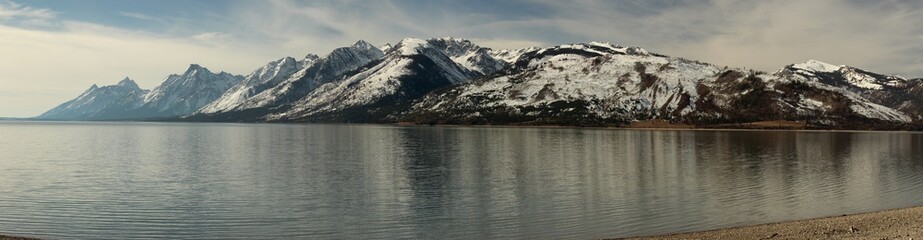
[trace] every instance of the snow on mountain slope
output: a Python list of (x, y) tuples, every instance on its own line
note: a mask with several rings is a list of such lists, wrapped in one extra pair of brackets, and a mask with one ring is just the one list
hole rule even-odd
[(300, 99), (323, 84), (332, 81), (347, 72), (352, 71), (373, 61), (380, 59), (384, 54), (381, 50), (364, 41), (360, 40), (351, 46), (336, 49), (324, 57), (309, 61), (299, 70), (273, 86), (264, 90), (241, 102), (225, 108), (229, 111), (240, 111), (249, 109), (275, 107), (291, 103)]
[(506, 62), (501, 61), (496, 59), (490, 54), (489, 49), (481, 47), (465, 39), (458, 39), (450, 37), (430, 39), (426, 42), (433, 47), (442, 51), (447, 56), (459, 65), (470, 71), (476, 72), (480, 75), (488, 75), (498, 71), (505, 67)]
[[(597, 102), (587, 110), (602, 118), (609, 118), (619, 114), (659, 114), (654, 109), (663, 109), (688, 113), (694, 109), (686, 107), (698, 98), (696, 89), (699, 80), (716, 74), (720, 70), (713, 66), (649, 55), (641, 49), (620, 47), (607, 44), (594, 43), (590, 44), (571, 44), (529, 52), (516, 62), (523, 68), (517, 73), (464, 85), (446, 95), (435, 95), (427, 98), (417, 107), (437, 111), (447, 108), (455, 109), (460, 108), (535, 107), (539, 108), (563, 101)], [(658, 79), (670, 79), (665, 82)]]
[(386, 53), (392, 49), (394, 47), (389, 43), (387, 43), (378, 47), (383, 53)]
[(502, 61), (506, 63), (513, 63), (517, 61), (520, 56), (527, 52), (530, 52), (539, 50), (542, 48), (534, 47), (528, 47), (530, 48), (512, 49), (506, 49), (490, 50), (488, 53), (496, 59)]
[[(772, 82), (774, 87), (778, 92), (778, 89), (789, 90), (793, 85), (804, 86), (792, 92), (798, 94), (797, 100), (790, 99), (787, 101), (782, 100), (782, 104), (788, 103), (791, 107), (795, 108), (800, 115), (807, 117), (813, 116), (818, 119), (822, 117), (840, 117), (853, 115), (870, 119), (904, 123), (913, 121), (908, 115), (902, 112), (880, 104), (867, 98), (861, 94), (850, 89), (809, 78), (805, 78), (801, 76), (795, 76), (776, 73)], [(803, 103), (811, 102), (810, 104), (800, 105), (793, 105), (789, 103), (799, 101)]]
[(240, 82), (243, 77), (223, 72), (217, 73), (213, 73), (207, 69), (196, 64), (192, 64), (182, 75), (178, 75), (174, 74), (167, 77), (163, 83), (154, 89), (144, 97), (144, 104), (139, 110), (138, 114), (147, 117), (164, 117), (183, 116), (193, 113), (202, 107), (212, 102), (217, 99), (229, 89)]
[[(870, 118), (883, 119), (905, 122), (923, 118), (923, 108), (914, 107), (923, 103), (923, 99), (918, 97), (923, 85), (920, 81), (912, 81), (899, 76), (891, 76), (875, 73), (857, 68), (843, 65), (837, 66), (820, 62), (815, 60), (811, 60), (805, 63), (788, 65), (775, 74), (792, 80), (810, 83), (818, 83), (818, 87), (823, 87), (847, 95), (857, 103), (865, 101), (870, 104), (859, 104), (853, 107), (853, 111), (863, 113)], [(866, 108), (880, 109), (875, 112)], [(881, 112), (889, 112), (882, 116)]]
[(449, 38), (427, 39), (406, 38), (395, 45), (390, 52), (379, 61), (344, 77), (340, 80), (323, 85), (297, 102), (291, 110), (285, 113), (273, 115), (269, 119), (298, 119), (321, 113), (326, 113), (371, 106), (387, 101), (394, 104), (412, 100), (435, 89), (451, 85), (463, 83), (473, 78), (498, 71), (502, 64), (487, 54), (486, 50), (473, 44), (467, 40)]
[(184, 116), (188, 119), (227, 121), (419, 122), (424, 123), (615, 125), (654, 119), (708, 126), (771, 120), (805, 121), (814, 126), (896, 126), (923, 126), (923, 80), (880, 74), (849, 66), (829, 64), (814, 60), (786, 66), (772, 74), (739, 68), (718, 67), (711, 64), (652, 53), (638, 47), (627, 47), (601, 42), (568, 44), (545, 48), (529, 48), (510, 50), (489, 50), (467, 40), (446, 37), (426, 39), (407, 38), (394, 45), (386, 44), (380, 48), (360, 40), (350, 46), (336, 49), (322, 58), (311, 55), (302, 60), (285, 58), (273, 61), (244, 77), (213, 72), (194, 64), (182, 75), (171, 75), (153, 91), (144, 91), (127, 79), (114, 86), (92, 87), (78, 97), (46, 112), (39, 118), (77, 120), (147, 119)]
[(290, 57), (286, 57), (269, 63), (259, 68), (244, 78), (244, 80), (231, 88), (216, 100), (198, 111), (207, 114), (213, 113), (230, 111), (244, 103), (251, 97), (265, 90), (275, 86), (287, 79), (297, 72), (303, 70), (305, 66), (309, 66), (319, 59), (316, 55), (308, 55), (304, 59), (299, 61)]
[(70, 120), (89, 120), (93, 119), (101, 113), (107, 111), (111, 111), (117, 108), (123, 110), (135, 108), (139, 106), (143, 103), (143, 97), (148, 91), (142, 90), (134, 81), (126, 77), (117, 84), (100, 87), (94, 84), (86, 91), (76, 98), (60, 105), (44, 113), (36, 118), (43, 119)]
[[(772, 75), (739, 69), (721, 69), (713, 65), (649, 53), (644, 49), (593, 42), (584, 44), (569, 44), (523, 53), (514, 63), (506, 75), (477, 81), (425, 97), (414, 106), (410, 114), (415, 121), (464, 123), (479, 122), (560, 122), (589, 121), (599, 123), (628, 122), (651, 119), (663, 119), (688, 122), (712, 122), (789, 119), (804, 119), (814, 116), (830, 116), (834, 122), (865, 118), (893, 122), (909, 122), (910, 118), (898, 111), (870, 101), (858, 94), (820, 81), (808, 82), (780, 73)], [(824, 64), (812, 63), (804, 65), (792, 65), (794, 71), (840, 71)]]
[(802, 70), (807, 73), (816, 72), (835, 72), (844, 66), (838, 66), (831, 64), (826, 63), (815, 60), (810, 60), (804, 63), (792, 64), (791, 67), (793, 69)]
[(868, 90), (881, 90), (889, 86), (893, 87), (905, 83), (907, 79), (897, 76), (887, 76), (880, 74), (873, 73), (853, 67), (842, 65), (838, 66), (814, 60), (810, 60), (804, 63), (794, 64), (787, 66), (778, 72), (797, 76), (824, 82), (829, 84), (850, 86), (857, 89)]

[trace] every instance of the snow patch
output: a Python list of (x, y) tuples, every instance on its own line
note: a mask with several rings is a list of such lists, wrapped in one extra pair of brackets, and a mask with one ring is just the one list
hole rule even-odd
[(415, 38), (406, 38), (398, 43), (398, 53), (405, 56), (411, 55), (415, 55), (420, 54), (420, 49), (426, 48), (430, 45), (426, 40)]
[(834, 72), (838, 70), (844, 66), (838, 66), (830, 64), (815, 60), (810, 60), (804, 63), (794, 64), (793, 63), (792, 67), (798, 69), (816, 72)]

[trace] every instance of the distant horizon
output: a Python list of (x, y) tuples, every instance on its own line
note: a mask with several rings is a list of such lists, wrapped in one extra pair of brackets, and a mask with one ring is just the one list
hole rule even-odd
[(269, 61), (288, 56), (299, 58), (309, 54), (323, 55), (335, 48), (362, 39), (375, 45), (394, 44), (405, 37), (426, 38), (448, 36), (469, 39), (480, 46), (498, 49), (553, 46), (562, 44), (597, 41), (643, 48), (653, 52), (716, 64), (771, 72), (786, 65), (814, 59), (837, 65), (848, 65), (880, 73), (901, 75), (910, 78), (923, 77), (923, 28), (914, 24), (923, 20), (920, 12), (923, 2), (882, 1), (878, 2), (822, 0), (818, 1), (640, 1), (527, 1), (481, 2), (459, 1), (437, 2), (391, 1), (368, 2), (230, 1), (215, 2), (195, 0), (165, 2), (133, 1), (32, 2), (0, 0), (0, 51), (7, 53), (0, 64), (0, 116), (16, 118), (33, 117), (77, 95), (92, 84), (111, 85), (128, 76), (145, 89), (156, 87), (167, 75), (178, 73), (190, 64), (199, 64), (211, 70), (245, 75)]

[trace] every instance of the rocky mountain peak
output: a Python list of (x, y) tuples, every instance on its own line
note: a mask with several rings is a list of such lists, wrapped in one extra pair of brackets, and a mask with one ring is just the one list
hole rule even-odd
[(125, 78), (118, 82), (117, 85), (120, 86), (135, 89), (140, 89), (140, 87), (136, 84), (137, 83), (128, 77), (125, 77)]

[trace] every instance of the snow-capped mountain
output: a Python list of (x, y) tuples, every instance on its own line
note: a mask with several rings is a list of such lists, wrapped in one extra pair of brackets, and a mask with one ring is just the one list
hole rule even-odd
[(143, 96), (149, 91), (141, 89), (133, 80), (126, 77), (115, 85), (99, 87), (94, 84), (87, 90), (76, 98), (66, 102), (44, 113), (36, 118), (42, 119), (65, 120), (90, 120), (95, 119), (113, 110), (119, 110), (127, 108), (136, 108), (143, 104)]
[(242, 81), (243, 77), (224, 72), (214, 73), (207, 69), (197, 64), (191, 64), (185, 72), (179, 75), (173, 74), (167, 77), (163, 83), (144, 96), (144, 104), (140, 107), (132, 111), (139, 116), (143, 116), (147, 118), (158, 117), (174, 117), (187, 115), (195, 112), (204, 106), (216, 100), (232, 87)]
[(898, 76), (887, 76), (844, 65), (838, 66), (814, 60), (810, 60), (804, 63), (788, 65), (778, 72), (789, 75), (797, 75), (802, 77), (821, 81), (827, 84), (840, 87), (846, 87), (858, 90), (880, 90), (890, 87), (896, 87), (905, 84), (907, 80)]
[(512, 63), (516, 62), (521, 55), (525, 53), (539, 50), (541, 48), (535, 47), (527, 47), (529, 48), (513, 49), (506, 49), (490, 50), (489, 53), (494, 58), (502, 61), (508, 63)]
[(923, 120), (923, 83), (922, 79), (908, 79), (898, 76), (892, 76), (880, 74), (849, 66), (828, 64), (815, 60), (810, 60), (804, 63), (788, 65), (775, 74), (789, 78), (809, 82), (819, 82), (832, 87), (837, 91), (858, 95), (865, 100), (903, 113), (913, 121)]
[[(302, 98), (309, 93), (315, 90), (318, 86), (332, 81), (344, 74), (381, 58), (384, 54), (381, 50), (365, 41), (360, 40), (350, 46), (338, 48), (322, 58), (312, 55), (308, 56), (299, 70), (285, 77), (285, 79), (275, 85), (269, 86), (264, 90), (256, 92), (250, 97), (232, 104), (228, 104), (220, 111), (203, 111), (203, 113), (223, 113), (231, 118), (244, 118), (263, 119), (262, 114), (271, 112), (270, 108), (276, 108), (283, 107)], [(228, 102), (229, 100), (222, 99), (218, 102)], [(254, 114), (248, 112), (259, 112)], [(221, 116), (210, 116), (213, 118)]]
[(350, 46), (336, 49), (322, 58), (312, 54), (300, 60), (288, 57), (271, 62), (242, 77), (226, 73), (214, 73), (194, 64), (183, 74), (168, 76), (164, 83), (148, 93), (129, 80), (114, 86), (95, 87), (41, 116), (47, 119), (140, 119), (181, 117), (186, 120), (228, 121), (415, 122), (419, 123), (508, 124), (621, 125), (654, 119), (703, 126), (776, 120), (800, 121), (816, 127), (843, 127), (850, 128), (923, 126), (923, 80), (880, 74), (850, 66), (829, 64), (813, 60), (786, 66), (773, 73), (726, 67), (653, 53), (639, 47), (627, 47), (601, 42), (570, 44), (551, 47), (496, 50), (481, 47), (468, 40), (447, 37), (426, 39), (409, 38), (379, 47), (360, 40)]
[[(620, 124), (651, 119), (660, 119), (697, 124), (778, 120), (797, 120), (829, 125), (854, 121), (879, 121), (893, 123), (907, 123), (913, 120), (907, 114), (872, 101), (853, 89), (882, 89), (875, 86), (898, 86), (900, 81), (895, 77), (886, 77), (853, 68), (835, 66), (814, 61), (791, 65), (773, 75), (741, 69), (727, 69), (704, 63), (650, 53), (643, 49), (593, 42), (584, 44), (569, 44), (522, 53), (503, 76), (476, 81), (425, 97), (414, 106), (405, 120), (436, 123), (520, 123), (524, 122), (566, 124)], [(837, 78), (827, 77), (824, 73), (838, 73)]]
[(505, 67), (508, 62), (502, 61), (494, 58), (489, 49), (481, 47), (465, 39), (458, 39), (449, 37), (444, 38), (430, 39), (427, 42), (430, 46), (439, 50), (457, 64), (467, 70), (475, 72), (479, 75), (488, 75), (498, 71)]
[(427, 96), (414, 107), (415, 112), (459, 122), (492, 121), (483, 118), (501, 118), (486, 115), (496, 114), (511, 117), (510, 121), (531, 118), (580, 118), (597, 121), (626, 121), (634, 117), (642, 119), (667, 113), (691, 113), (695, 109), (689, 106), (699, 97), (697, 89), (700, 80), (716, 75), (721, 69), (711, 65), (653, 55), (642, 49), (618, 46), (606, 43), (593, 42), (586, 44), (571, 44), (519, 53), (505, 74), (494, 78), (478, 80), (440, 93)]
[(373, 62), (357, 70), (346, 74), (339, 80), (322, 85), (295, 103), (289, 111), (268, 116), (271, 120), (322, 121), (368, 121), (379, 117), (378, 114), (386, 114), (397, 106), (406, 104), (438, 88), (465, 83), (471, 79), (494, 73), (507, 64), (497, 60), (488, 54), (488, 50), (463, 39), (445, 38), (421, 39), (407, 38), (396, 44), (378, 61)]
[(269, 63), (259, 68), (244, 78), (244, 80), (232, 87), (219, 98), (199, 110), (200, 113), (214, 113), (231, 111), (243, 104), (249, 99), (259, 93), (276, 86), (307, 66), (314, 64), (319, 58), (315, 55), (308, 55), (302, 60), (296, 60), (290, 57), (286, 57)]

